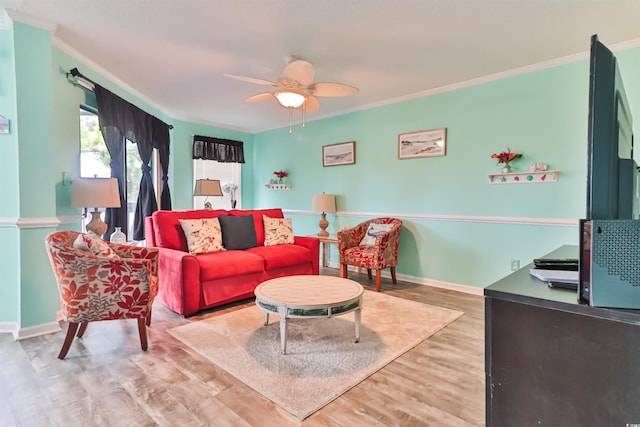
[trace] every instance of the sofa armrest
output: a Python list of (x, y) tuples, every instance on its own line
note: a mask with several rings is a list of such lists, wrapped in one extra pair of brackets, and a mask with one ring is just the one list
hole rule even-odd
[(187, 316), (195, 313), (199, 310), (201, 290), (200, 271), (199, 263), (196, 256), (183, 251), (165, 248), (158, 248), (159, 256), (159, 275), (158, 294), (161, 301), (171, 309), (180, 314)]
[(294, 236), (294, 244), (307, 248), (311, 251), (312, 255), (312, 266), (313, 274), (319, 274), (319, 266), (320, 242), (317, 237), (307, 236)]
[(145, 243), (147, 247), (153, 247), (157, 246), (155, 240), (155, 225), (152, 216), (148, 216), (144, 218), (145, 229), (144, 227), (145, 233)]

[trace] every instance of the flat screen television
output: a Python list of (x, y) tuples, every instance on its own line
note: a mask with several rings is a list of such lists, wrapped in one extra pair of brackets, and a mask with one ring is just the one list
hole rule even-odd
[(593, 306), (640, 309), (640, 228), (638, 194), (640, 177), (634, 158), (632, 117), (616, 57), (606, 46), (599, 42), (595, 34), (591, 39), (589, 93), (588, 138), (587, 198), (586, 215), (580, 222), (580, 274), (579, 299)]
[(613, 53), (599, 41), (597, 35), (592, 35), (591, 42), (589, 91), (588, 142), (587, 195), (586, 219), (638, 219), (636, 175), (637, 168), (633, 159), (633, 139), (632, 118), (617, 61)]

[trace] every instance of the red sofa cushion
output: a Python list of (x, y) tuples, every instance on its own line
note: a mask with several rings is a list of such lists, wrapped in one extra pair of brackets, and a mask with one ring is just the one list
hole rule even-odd
[(290, 244), (282, 244), (284, 245), (266, 246), (260, 246), (244, 250), (247, 252), (258, 255), (264, 259), (265, 264), (264, 269), (266, 271), (303, 264), (310, 263), (312, 262), (312, 252), (307, 248), (298, 245)]
[(223, 210), (199, 210), (177, 211), (159, 210), (152, 214), (155, 232), (155, 243), (157, 247), (174, 249), (188, 252), (188, 246), (186, 238), (182, 228), (179, 222), (179, 219), (215, 218), (222, 215), (227, 215), (227, 211)]
[(265, 260), (257, 254), (250, 253), (248, 250), (231, 250), (227, 251), (206, 254), (199, 254), (197, 257), (200, 268), (200, 280), (203, 282), (227, 277), (238, 276), (254, 273), (260, 273), (264, 271), (265, 267)]
[(253, 217), (256, 234), (257, 246), (263, 246), (265, 238), (264, 227), (262, 215), (265, 215), (272, 218), (284, 218), (283, 211), (279, 208), (274, 208), (272, 209), (246, 210), (233, 210), (229, 211), (229, 216), (236, 216), (247, 215), (251, 214)]

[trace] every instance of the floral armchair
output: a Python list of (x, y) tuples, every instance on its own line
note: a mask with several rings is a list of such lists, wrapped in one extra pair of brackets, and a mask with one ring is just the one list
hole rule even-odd
[[(138, 318), (138, 327), (142, 350), (147, 350), (147, 340), (146, 327), (150, 324), (152, 303), (157, 293), (158, 249), (106, 243), (101, 240), (95, 245), (103, 245), (103, 252), (98, 255), (73, 246), (81, 233), (66, 230), (50, 233), (45, 239), (45, 245), (57, 283), (61, 299), (63, 318), (69, 323), (66, 337), (58, 357), (64, 360), (76, 332), (78, 337), (83, 336), (89, 321)], [(82, 235), (81, 240), (88, 235)]]
[[(372, 279), (371, 269), (376, 270), (376, 291), (381, 291), (381, 269), (390, 268), (392, 283), (397, 284), (395, 270), (398, 260), (398, 250), (402, 225), (402, 221), (394, 218), (377, 218), (362, 223), (352, 228), (339, 231), (337, 235), (341, 274), (343, 278), (347, 277), (348, 265), (367, 268), (369, 279)], [(384, 225), (373, 232), (369, 229), (371, 224)], [(363, 239), (369, 235), (363, 243)]]

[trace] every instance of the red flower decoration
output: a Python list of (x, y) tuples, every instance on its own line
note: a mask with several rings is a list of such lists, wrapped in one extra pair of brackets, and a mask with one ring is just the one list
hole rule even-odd
[(509, 148), (508, 147), (507, 151), (497, 154), (495, 153), (491, 155), (491, 158), (497, 159), (497, 164), (504, 164), (508, 165), (513, 159), (520, 158), (522, 157), (522, 154), (518, 154), (514, 152), (511, 152)]

